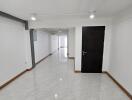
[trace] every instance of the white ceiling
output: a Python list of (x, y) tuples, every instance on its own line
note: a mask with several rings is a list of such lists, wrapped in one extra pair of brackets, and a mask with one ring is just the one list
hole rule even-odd
[(80, 16), (88, 16), (89, 13), (88, 12), (92, 10), (96, 10), (97, 13), (95, 14), (99, 17), (106, 17), (111, 16), (116, 13), (125, 8), (128, 6), (132, 5), (132, 0), (0, 0), (0, 10), (11, 14), (24, 19), (29, 20), (30, 17), (32, 13), (37, 13), (37, 15), (38, 19), (42, 20), (45, 18), (59, 17)]
[(64, 35), (67, 34), (69, 29), (65, 28), (41, 28), (41, 30), (48, 32), (52, 34)]

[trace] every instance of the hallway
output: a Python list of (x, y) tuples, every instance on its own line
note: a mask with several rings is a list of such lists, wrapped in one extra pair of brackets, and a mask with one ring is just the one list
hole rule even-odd
[(56, 100), (54, 99), (61, 100), (129, 100), (129, 99), (115, 84), (107, 75), (103, 74), (93, 74), (95, 73), (90, 74), (86, 73), (87, 74), (81, 73), (74, 73), (74, 61), (71, 59), (67, 59), (67, 54), (66, 49), (63, 48), (59, 50), (61, 51), (55, 53), (37, 65), (36, 68), (29, 72), (23, 75), (12, 83), (0, 91), (0, 100)]

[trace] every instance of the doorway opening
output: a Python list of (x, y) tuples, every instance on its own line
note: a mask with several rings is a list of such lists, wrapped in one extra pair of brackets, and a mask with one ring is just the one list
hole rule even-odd
[(63, 53), (64, 57), (68, 58), (67, 57), (67, 32), (62, 32), (62, 30), (59, 34), (59, 50), (62, 51), (63, 49)]

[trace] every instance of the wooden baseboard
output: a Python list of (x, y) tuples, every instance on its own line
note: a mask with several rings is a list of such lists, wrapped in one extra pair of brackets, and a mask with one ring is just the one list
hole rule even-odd
[(33, 70), (33, 66), (32, 68), (26, 70), (29, 71)]
[(132, 100), (132, 95), (127, 91), (128, 90), (124, 88), (123, 85), (120, 84), (109, 72), (105, 71), (103, 73), (107, 74), (109, 78), (111, 78), (113, 81), (124, 93)]
[(76, 59), (73, 57), (68, 57), (68, 59)]
[(81, 73), (81, 71), (73, 71), (76, 73)]
[(48, 57), (52, 55), (52, 53), (50, 53), (50, 54), (43, 58), (39, 61), (35, 64), (37, 65), (47, 58)]
[(28, 71), (27, 69), (25, 70), (11, 79), (4, 84), (0, 86), (0, 90), (1, 90), (5, 87), (11, 83), (24, 74)]

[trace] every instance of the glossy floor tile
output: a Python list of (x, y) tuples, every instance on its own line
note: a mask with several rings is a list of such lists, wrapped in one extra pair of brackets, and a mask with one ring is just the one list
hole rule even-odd
[(66, 49), (61, 49), (59, 52), (55, 53), (42, 62), (36, 66), (36, 68), (29, 72), (25, 74), (9, 85), (1, 91), (0, 92), (0, 100), (129, 100), (129, 99), (118, 87), (110, 78), (106, 75), (105, 74), (85, 73), (74, 73), (74, 61), (70, 59), (67, 59), (67, 54)]

